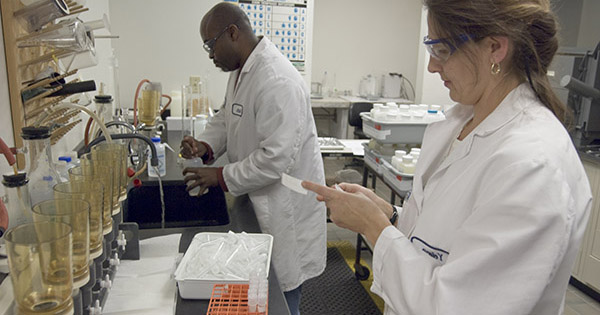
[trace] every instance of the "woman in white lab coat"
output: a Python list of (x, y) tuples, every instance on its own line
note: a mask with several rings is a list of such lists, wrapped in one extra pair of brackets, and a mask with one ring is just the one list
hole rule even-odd
[(356, 185), (344, 184), (341, 191), (308, 182), (302, 183), (306, 188), (315, 191), (331, 210), (331, 219), (337, 224), (365, 235), (374, 246), (372, 291), (381, 296), (386, 304), (386, 314), (533, 314), (546, 315), (562, 313), (566, 289), (591, 206), (591, 194), (588, 180), (568, 133), (561, 123), (568, 116), (566, 108), (552, 91), (545, 73), (557, 49), (556, 21), (546, 0), (424, 0), (428, 10), (429, 36), (423, 41), (431, 55), (428, 70), (439, 74), (456, 105), (446, 112), (447, 120), (431, 124), (424, 135), (422, 150), (416, 169), (412, 193), (402, 208), (393, 207), (367, 189)]

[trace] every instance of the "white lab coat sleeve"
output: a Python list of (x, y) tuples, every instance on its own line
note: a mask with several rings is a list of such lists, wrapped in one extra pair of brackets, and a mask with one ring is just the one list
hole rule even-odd
[(206, 143), (210, 146), (213, 151), (214, 161), (226, 151), (227, 143), (227, 135), (226, 116), (224, 103), (220, 109), (210, 120), (200, 138), (196, 140), (207, 142)]
[(392, 314), (480, 314), (529, 314), (564, 257), (573, 227), (575, 213), (573, 195), (561, 168), (550, 166), (547, 162), (526, 160), (502, 165), (496, 168), (492, 163), (476, 184), (479, 190), (471, 213), (457, 232), (445, 264), (438, 264), (395, 228), (389, 226), (382, 232), (375, 245), (373, 262), (374, 276), (372, 291), (381, 296)]
[(299, 155), (299, 151), (304, 143), (308, 117), (311, 113), (307, 95), (304, 90), (298, 83), (283, 77), (277, 77), (270, 80), (264, 84), (265, 88), (258, 93), (255, 105), (256, 124), (255, 129), (259, 139), (259, 144), (257, 148), (242, 160), (226, 165), (223, 171), (224, 180), (230, 192), (236, 196), (248, 193), (264, 187), (280, 180), (282, 172), (289, 173)]

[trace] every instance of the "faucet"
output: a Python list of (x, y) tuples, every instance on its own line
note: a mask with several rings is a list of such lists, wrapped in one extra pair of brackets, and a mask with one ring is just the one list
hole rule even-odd
[[(158, 158), (156, 148), (151, 140), (147, 137), (143, 135), (135, 133), (130, 133), (128, 134), (116, 134), (110, 135), (111, 138), (116, 140), (121, 139), (131, 139), (136, 138), (146, 142), (149, 146), (152, 152), (152, 156), (150, 162), (151, 166), (158, 166)], [(99, 136), (93, 140), (84, 148), (83, 153), (87, 153), (90, 151), (91, 147), (105, 140), (105, 136)]]

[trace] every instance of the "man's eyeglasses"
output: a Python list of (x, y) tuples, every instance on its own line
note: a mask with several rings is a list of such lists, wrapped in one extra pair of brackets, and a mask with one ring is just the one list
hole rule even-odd
[(226, 27), (219, 33), (213, 38), (208, 40), (204, 41), (203, 46), (204, 50), (208, 53), (210, 54), (213, 50), (214, 46), (215, 45), (217, 40), (227, 31), (232, 24), (231, 24)]
[[(456, 51), (459, 46), (470, 40), (476, 38), (472, 35), (468, 34), (462, 34), (455, 38), (430, 39), (429, 36), (425, 36), (423, 40), (423, 44), (425, 45), (427, 50), (431, 56), (440, 61), (443, 62), (447, 61), (450, 56)], [(456, 44), (456, 46), (450, 42), (453, 40)]]

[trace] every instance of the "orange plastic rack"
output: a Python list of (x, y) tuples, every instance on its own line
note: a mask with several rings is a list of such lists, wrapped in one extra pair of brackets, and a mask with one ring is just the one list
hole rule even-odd
[(265, 312), (260, 313), (258, 312), (249, 312), (248, 307), (248, 284), (215, 284), (213, 288), (212, 294), (209, 305), (207, 315), (236, 315), (238, 314), (243, 315), (268, 315), (268, 300)]

